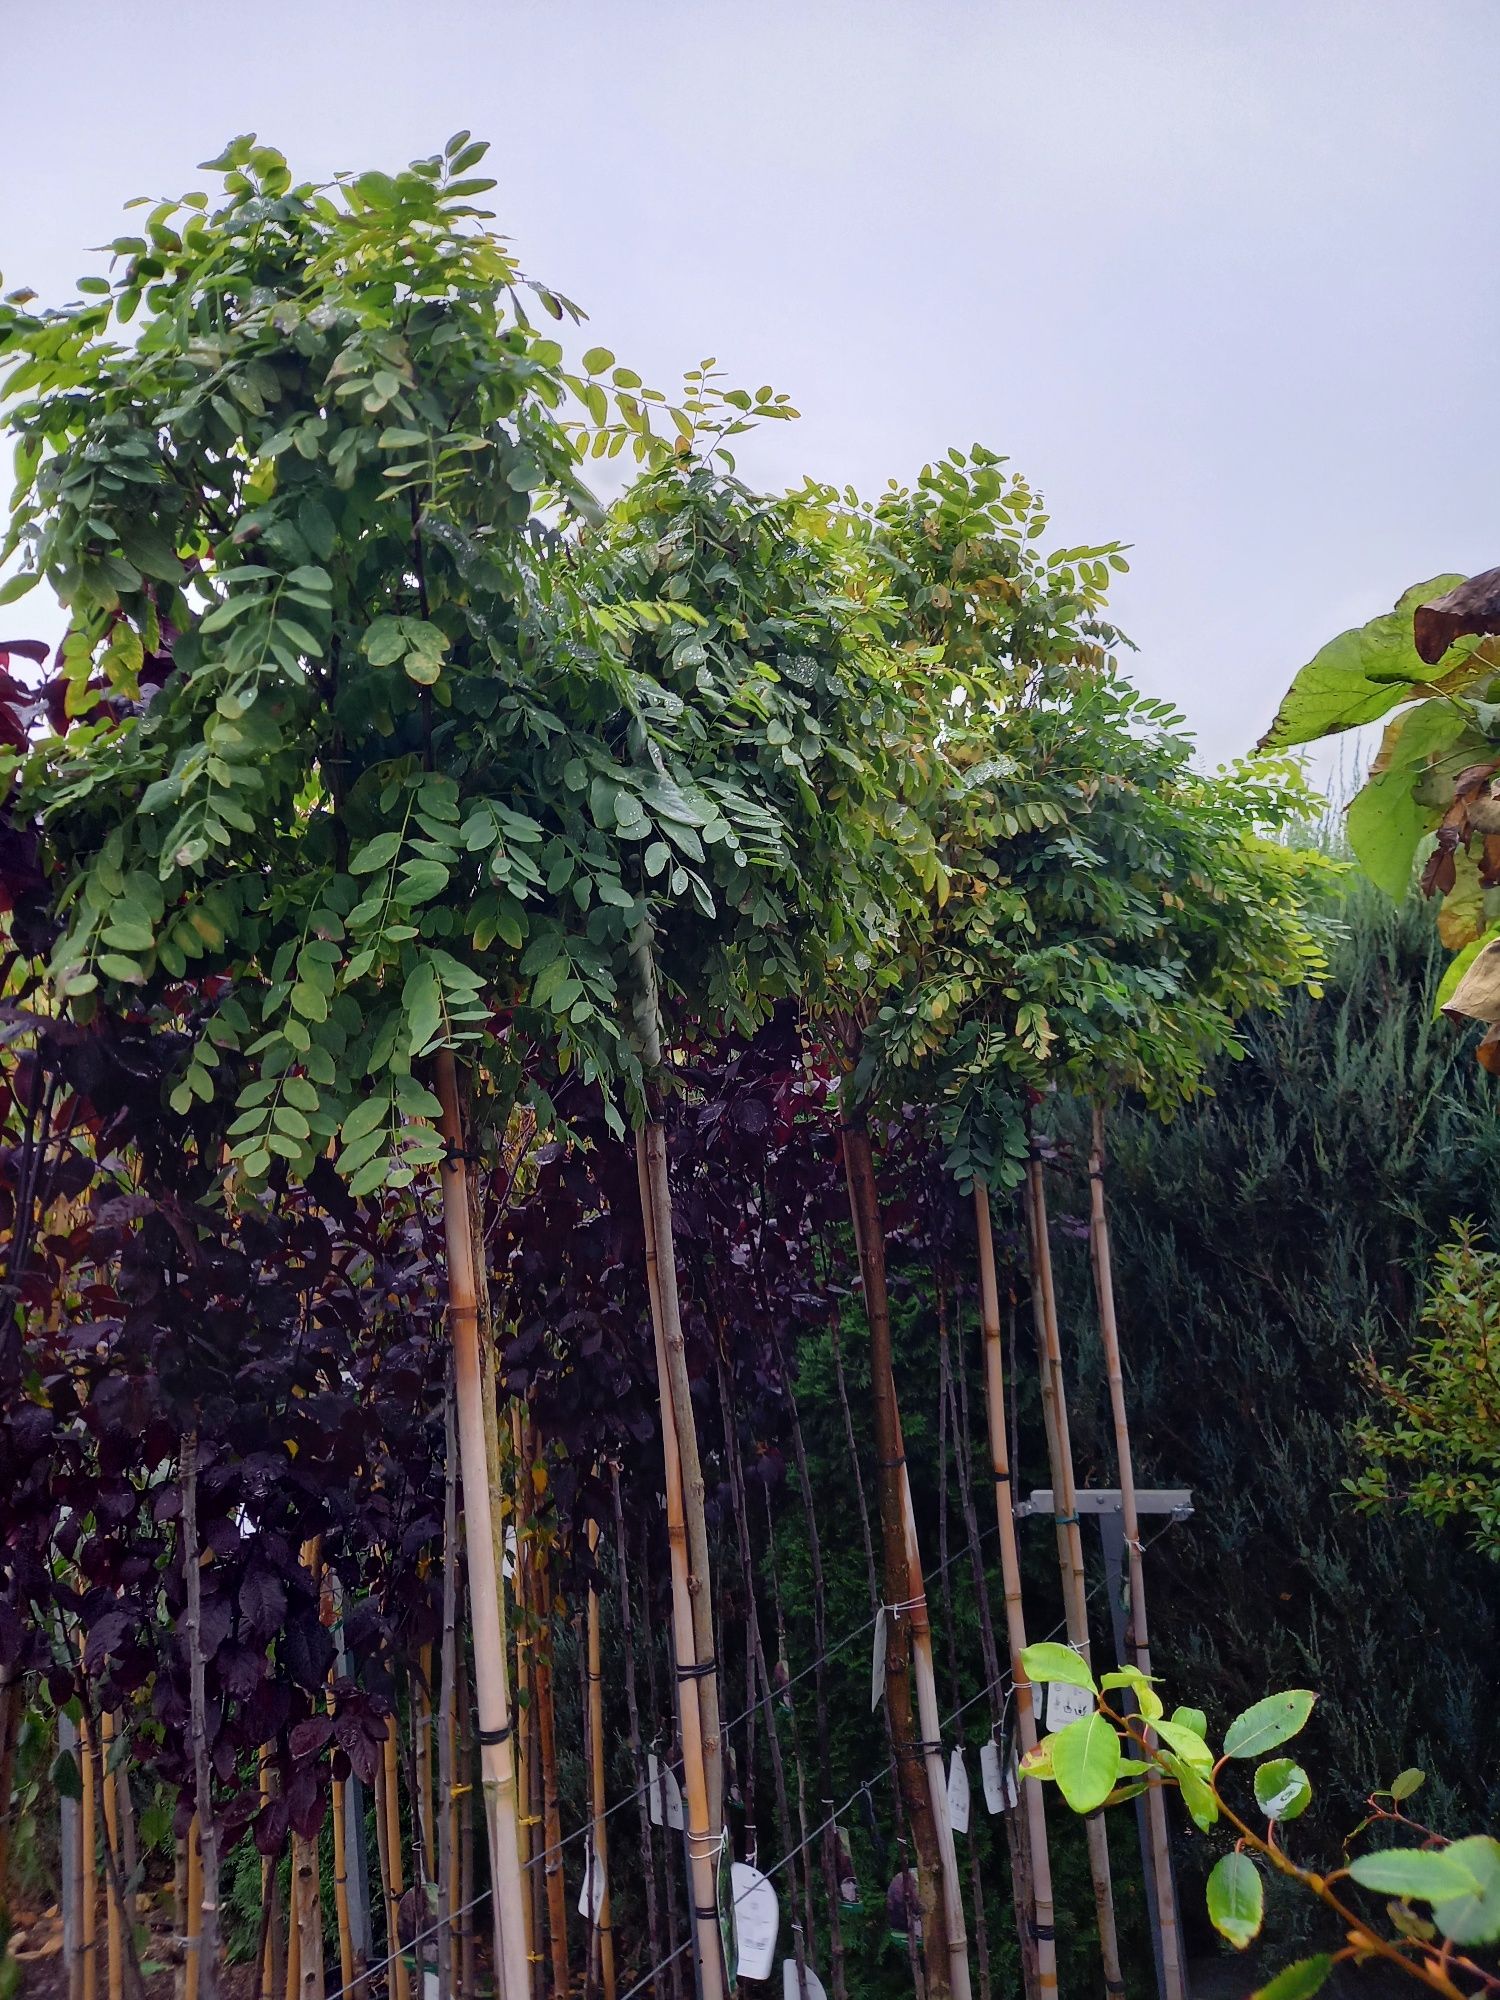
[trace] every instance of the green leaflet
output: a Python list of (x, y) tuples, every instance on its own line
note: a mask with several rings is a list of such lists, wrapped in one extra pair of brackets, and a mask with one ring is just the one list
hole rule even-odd
[(1298, 672), (1261, 744), (1264, 749), (1279, 749), (1310, 742), (1379, 718), (1453, 667), (1457, 647), (1435, 666), (1427, 666), (1416, 652), (1412, 636), (1412, 617), (1417, 605), (1442, 594), (1465, 579), (1451, 572), (1407, 589), (1392, 610), (1331, 640)]

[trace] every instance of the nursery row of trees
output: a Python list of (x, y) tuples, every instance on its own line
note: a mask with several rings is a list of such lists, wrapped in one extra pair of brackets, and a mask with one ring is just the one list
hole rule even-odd
[[(1170, 1114), (1237, 1045), (1236, 1023), (1322, 973), (1318, 855), (1282, 841), (1309, 809), (1296, 772), (1275, 762), (1198, 775), (1177, 715), (1129, 690), (1103, 607), (1116, 549), (1049, 549), (1041, 499), (991, 452), (954, 452), (872, 503), (820, 486), (768, 501), (737, 478), (731, 441), (785, 401), (725, 387), (706, 363), (673, 405), (600, 347), (570, 357), (574, 307), (523, 275), (476, 205), (482, 149), (461, 133), (435, 158), (315, 189), (249, 138), (224, 153), (222, 198), (160, 202), (61, 310), (12, 293), (0, 308), (19, 475), (5, 551), (68, 608), (59, 654), (13, 644), (0, 690), (5, 998), (5, 1536), (0, 1546), (1, 1798), (39, 1698), (74, 1732), (76, 1967), (88, 1994), (95, 1858), (106, 1873), (110, 1977), (138, 1988), (129, 1768), (172, 1798), (187, 1990), (212, 2000), (224, 1946), (222, 1884), (254, 1852), (261, 1989), (320, 1997), (329, 1902), (344, 1986), (404, 1982), (431, 1942), (443, 1991), (476, 1991), (475, 1910), (487, 1903), (488, 1974), (506, 2000), (535, 1991), (729, 1990), (756, 1853), (752, 1797), (768, 1780), (793, 1925), (788, 1990), (812, 1993), (814, 1944), (843, 1991), (851, 1802), (837, 1800), (828, 1542), (800, 1413), (814, 1380), (834, 1390), (863, 1532), (881, 1720), (856, 1800), (887, 1784), (898, 1866), (891, 1910), (913, 1982), (933, 1997), (988, 1989), (995, 1900), (959, 1866), (941, 1690), (961, 1685), (952, 1616), (939, 1676), (924, 1565), (934, 1522), (974, 1606), (994, 1744), (1035, 1753), (1004, 1333), (1019, 1294), (1034, 1330), (1065, 1636), (1086, 1660), (1090, 1616), (1047, 1207), (1045, 1134), (1064, 1095), (1089, 1118), (1092, 1266), (1130, 1568), (1134, 1684), (1151, 1669), (1103, 1185), (1110, 1110), (1125, 1095)], [(938, 1484), (914, 1478), (893, 1346), (891, 1285), (919, 1266), (942, 1306)], [(1041, 1785), (1027, 1777), (1003, 1824), (1028, 1991), (1055, 1991), (1059, 1942)], [(777, 1598), (773, 1490), (795, 1493), (813, 1614), (798, 1697)], [(1163, 1775), (1142, 1793), (1165, 1991), (1180, 1991)], [(1122, 1980), (1108, 1837), (1096, 1816), (1084, 1836), (1104, 1978)], [(570, 1742), (582, 1741), (584, 1821), (564, 1834), (560, 1803)], [(371, 1801), (385, 1952), (360, 1911)], [(586, 1824), (582, 1967), (563, 1859)], [(635, 466), (621, 498), (602, 506), (584, 478), (595, 457)], [(630, 1759), (611, 1773), (605, 1633)], [(611, 1815), (633, 1804), (641, 1839), (623, 1866)], [(652, 1839), (681, 1819), (680, 1868)]]

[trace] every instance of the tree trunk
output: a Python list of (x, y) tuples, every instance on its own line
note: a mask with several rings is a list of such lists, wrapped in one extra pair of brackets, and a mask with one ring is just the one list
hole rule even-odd
[[(980, 1282), (980, 1313), (984, 1355), (986, 1412), (999, 1535), (1007, 1638), (1017, 1718), (1017, 1732), (1023, 1754), (1037, 1747), (1038, 1731), (1032, 1688), (1022, 1668), (1021, 1655), (1027, 1643), (1006, 1424), (1003, 1352), (988, 1191), (976, 1182), (974, 1196)], [(1036, 1946), (1037, 1976), (1043, 2000), (1052, 2000), (1058, 1990), (1053, 1897), (1042, 1785), (1037, 1778), (1022, 1779), (1020, 1804), (1025, 1811), (1033, 1906), (1031, 1921)]]
[[(1058, 1548), (1068, 1643), (1088, 1661), (1090, 1656), (1086, 1584), (1049, 1241), (1043, 1172), (1039, 1149), (1033, 1141), (1028, 1166), (1028, 1200), (1033, 1310), (1052, 1483)], [(1091, 1814), (1084, 1819), (1106, 1990), (1110, 1995), (1123, 1992), (1118, 1949), (1107, 1830), (1103, 1814)]]
[(186, 1593), (185, 1625), (189, 1659), (191, 1732), (201, 1868), (201, 1922), (199, 1928), (197, 2000), (216, 2000), (219, 1972), (218, 1890), (219, 1884), (217, 1835), (213, 1814), (203, 1655), (201, 1641), (201, 1577), (197, 1519), (197, 1433), (188, 1431), (181, 1440), (182, 1538)]
[[(1092, 1112), (1092, 1147), (1089, 1165), (1092, 1264), (1115, 1436), (1124, 1541), (1127, 1550), (1129, 1617), (1126, 1638), (1135, 1665), (1147, 1676), (1151, 1671), (1142, 1547), (1115, 1304), (1109, 1227), (1104, 1190), (1105, 1150), (1103, 1112), (1096, 1102)], [(1184, 2000), (1184, 1983), (1180, 1933), (1164, 1797), (1159, 1773), (1152, 1769), (1145, 1798), (1166, 2000)]]
[[(400, 1934), (400, 1908), (405, 1892), (405, 1875), (401, 1820), (397, 1741), (398, 1716), (392, 1713), (389, 1730), (382, 1747), (382, 1767), (379, 1780), (383, 1799), (386, 1848), (388, 1919), (389, 1990), (394, 2000), (409, 2000), (410, 1986)], [(291, 1928), (291, 1940), (295, 1946), (300, 1936), (299, 1925), (294, 1921)]]
[(112, 1768), (111, 1752), (115, 1735), (113, 1714), (106, 1709), (100, 1715), (102, 1800), (106, 1851), (112, 1862), (106, 1881), (107, 1915), (107, 1987), (109, 2000), (122, 2000), (125, 1940), (128, 1917), (123, 1895), (123, 1872), (120, 1867), (121, 1835), (117, 1788), (118, 1771)]
[(458, 1656), (457, 1607), (458, 1544), (456, 1432), (450, 1382), (445, 1414), (445, 1496), (442, 1564), (441, 1635), (439, 1658), (438, 1753), (438, 1803), (439, 1807), (437, 1889), (437, 1969), (440, 2000), (450, 2000), (454, 1990), (455, 1939), (453, 1929), (460, 1898), (456, 1895), (455, 1756), (456, 1681)]
[(442, 1133), (448, 1149), (442, 1167), (443, 1214), (448, 1267), (449, 1313), (465, 1517), (482, 1781), (490, 1852), (496, 1977), (500, 2000), (523, 2000), (528, 1990), (523, 1894), (517, 1841), (515, 1771), (499, 1565), (496, 1558), (479, 1341), (476, 1256), (456, 1069), (452, 1051), (442, 1050), (435, 1060), (437, 1091), (442, 1108)]
[[(957, 1874), (947, 1813), (931, 1666), (930, 1631), (905, 1471), (904, 1449), (894, 1376), (883, 1236), (871, 1148), (863, 1117), (855, 1112), (842, 1126), (843, 1149), (871, 1343), (872, 1399), (877, 1460), (877, 1497), (885, 1564), (886, 1700), (895, 1731), (901, 1789), (917, 1853), (927, 1987), (932, 2000), (967, 2000), (968, 1971), (961, 1916), (956, 1927), (951, 1922)], [(916, 1680), (925, 1746), (912, 1725), (911, 1680)]]
[(80, 1821), (82, 1832), (82, 1877), (81, 1926), (82, 2000), (97, 2000), (98, 1984), (97, 1915), (97, 1760), (88, 1716), (80, 1717), (79, 1756), (81, 1790)]
[[(539, 1541), (533, 1539), (530, 1564), (531, 1604), (535, 1635), (533, 1657), (532, 1692), (538, 1715), (543, 1804), (541, 1861), (545, 1885), (553, 1994), (566, 1995), (570, 1990), (566, 1889), (560, 1811), (553, 1681), (553, 1654), (550, 1579)], [(533, 1431), (522, 1476), (527, 1478), (530, 1465), (535, 1462), (536, 1448)]]
[[(661, 1408), (668, 1537), (671, 1566), (672, 1637), (679, 1737), (683, 1756), (691, 1933), (694, 1937), (700, 2000), (723, 2000), (725, 1984), (717, 1902), (717, 1871), (720, 1848), (719, 1823), (712, 1811), (701, 1692), (713, 1673), (699, 1674), (713, 1656), (699, 1656), (694, 1613), (694, 1585), (706, 1598), (707, 1570), (693, 1577), (685, 1506), (684, 1472), (669, 1350), (671, 1336), (678, 1342), (677, 1361), (685, 1383), (670, 1230), (670, 1205), (653, 1186), (653, 1174), (665, 1174), (665, 1154), (658, 1143), (654, 1165), (648, 1130), (637, 1135), (638, 1173)], [(702, 1485), (700, 1472), (697, 1495), (701, 1520)], [(714, 1690), (714, 1721), (717, 1729), (717, 1694)]]

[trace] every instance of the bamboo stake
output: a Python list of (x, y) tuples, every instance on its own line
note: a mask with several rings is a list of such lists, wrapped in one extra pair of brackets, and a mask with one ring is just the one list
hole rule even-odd
[[(1091, 1656), (1087, 1608), (1087, 1593), (1063, 1372), (1040, 1148), (1033, 1139), (1028, 1162), (1027, 1179), (1034, 1326), (1037, 1339), (1044, 1414), (1056, 1512), (1057, 1538), (1068, 1643), (1087, 1661)], [(1103, 1815), (1093, 1814), (1084, 1819), (1106, 1992), (1123, 1993), (1112, 1888), (1108, 1836)]]
[(111, 1769), (111, 1749), (115, 1739), (114, 1715), (105, 1708), (100, 1717), (102, 1795), (105, 1838), (117, 1866), (106, 1881), (107, 1931), (107, 1987), (109, 2000), (121, 2000), (123, 1989), (124, 1929), (126, 1914), (116, 1884), (121, 1846), (120, 1821), (116, 1783), (117, 1773)]
[[(982, 1656), (991, 1697), (992, 1736), (999, 1749), (1008, 1748), (1004, 1724), (1010, 1696), (1003, 1688), (998, 1646), (982, 1552), (973, 1480), (973, 1451), (966, 1370), (960, 1353), (959, 1365), (949, 1373), (949, 1388), (959, 1473), (959, 1498), (979, 1619)], [(1027, 1818), (1023, 1811), (1006, 1811), (1003, 1815), (1026, 2000), (1040, 2000), (1035, 1909)], [(997, 1505), (1003, 1505), (1008, 1487), (995, 1483)]]
[[(570, 1988), (566, 1895), (557, 1764), (550, 1585), (545, 1556), (538, 1540), (533, 1539), (531, 1568), (532, 1608), (536, 1624), (536, 1643), (533, 1667), (533, 1689), (538, 1717), (543, 1793), (543, 1847), (551, 1978), (554, 1994), (566, 1995)], [(537, 1445), (534, 1428), (528, 1424), (527, 1468), (536, 1463)]]
[(408, 2000), (410, 1985), (400, 1934), (400, 1907), (406, 1890), (402, 1840), (396, 1735), (397, 1719), (394, 1714), (382, 1747), (381, 1787), (383, 1792), (386, 1845), (388, 1916), (387, 1954), (391, 1956), (390, 1979), (394, 2000)]
[[(688, 1607), (693, 1633), (693, 1690), (698, 1708), (709, 1833), (717, 1848), (723, 1828), (724, 1759), (713, 1621), (713, 1593), (705, 1508), (705, 1492), (679, 1303), (665, 1129), (652, 1114), (636, 1138), (642, 1177), (642, 1210), (650, 1210), (655, 1268), (654, 1286), (649, 1282), (653, 1251), (648, 1242), (648, 1288), (658, 1333), (659, 1399), (672, 1410), (688, 1556)], [(637, 984), (633, 1023), (643, 1066), (649, 1079), (659, 1073), (664, 1057), (658, 985), (648, 921), (636, 939), (632, 953)]]
[[(518, 1614), (515, 1633), (516, 1708), (522, 1721), (516, 1732), (518, 1810), (518, 1853), (527, 1888), (524, 1904), (527, 1959), (532, 1968), (538, 1967), (542, 1884), (531, 1864), (534, 1828), (542, 1822), (534, 1797), (536, 1774), (534, 1750), (536, 1715), (532, 1699), (532, 1637), (529, 1618)], [(522, 1404), (513, 1400), (510, 1413), (512, 1458), (517, 1469), (515, 1492), (515, 1552), (511, 1587), (519, 1610), (528, 1604), (527, 1583), (531, 1558), (527, 1529), (530, 1505), (529, 1476), (526, 1472)]]
[(302, 1940), (296, 1845), (294, 1837), (290, 1872), (290, 1893), (291, 1919), (288, 1932), (286, 1968), (284, 1992), (285, 2000), (298, 2000), (301, 1978)]
[[(1019, 1739), (1023, 1754), (1037, 1747), (1038, 1733), (1032, 1687), (1024, 1672), (1020, 1656), (1027, 1643), (1006, 1424), (1003, 1350), (988, 1192), (982, 1183), (975, 1183), (974, 1200), (980, 1283), (980, 1310), (985, 1369), (985, 1395), (990, 1454), (996, 1501), (1007, 1634)], [(1038, 1981), (1043, 2000), (1052, 2000), (1058, 1991), (1053, 1894), (1042, 1785), (1036, 1778), (1023, 1778), (1020, 1785), (1027, 1826)]]
[(203, 1877), (198, 1815), (194, 1813), (187, 1839), (187, 1919), (184, 1944), (186, 1969), (185, 1988), (186, 2000), (198, 2000), (201, 1988)]
[[(1123, 1534), (1128, 1555), (1129, 1619), (1126, 1638), (1140, 1672), (1151, 1675), (1143, 1557), (1115, 1302), (1109, 1224), (1103, 1183), (1106, 1161), (1103, 1110), (1097, 1102), (1092, 1106), (1092, 1144), (1089, 1164), (1092, 1264), (1116, 1445)], [(1152, 1767), (1145, 1798), (1166, 2000), (1185, 2000), (1180, 1932), (1165, 1804), (1159, 1771)]]
[(445, 1409), (445, 1487), (442, 1567), (442, 1621), (439, 1666), (438, 1750), (439, 1843), (437, 1859), (437, 1975), (440, 2000), (450, 2000), (453, 1992), (454, 1944), (452, 1925), (459, 1899), (455, 1894), (456, 1825), (455, 1818), (455, 1685), (458, 1650), (457, 1623), (457, 1447), (450, 1377)]
[[(591, 1923), (598, 1937), (604, 2000), (616, 2000), (616, 1986), (606, 1817), (606, 1778), (603, 1724), (601, 1614), (597, 1580), (591, 1577), (588, 1592), (587, 1619), (587, 1681), (589, 1701), (591, 1849), (595, 1866), (601, 1871), (602, 1899), (597, 1919)], [(597, 1556), (600, 1529), (596, 1520), (589, 1520), (588, 1539), (591, 1556)]]
[(81, 1918), (82, 2000), (97, 2000), (97, 1851), (96, 1760), (88, 1717), (85, 1712), (80, 1720), (78, 1752), (81, 1788), (80, 1818), (83, 1848)]
[(842, 1126), (844, 1157), (871, 1344), (871, 1376), (877, 1452), (877, 1489), (886, 1567), (887, 1703), (901, 1699), (908, 1656), (916, 1689), (926, 1784), (915, 1764), (909, 1707), (897, 1740), (907, 1804), (919, 1859), (924, 1955), (931, 2000), (969, 2000), (969, 1970), (957, 1866), (948, 1814), (927, 1609), (895, 1386), (882, 1228), (872, 1152), (863, 1116), (854, 1112)]
[(180, 1455), (183, 1558), (186, 1588), (186, 1628), (190, 1668), (190, 1712), (201, 1870), (201, 1918), (198, 1981), (199, 2000), (217, 2000), (219, 1935), (218, 1916), (219, 1876), (217, 1834), (213, 1814), (211, 1770), (208, 1745), (203, 1653), (201, 1645), (201, 1573), (197, 1523), (197, 1434), (191, 1431), (183, 1434)]
[[(297, 1940), (297, 1976), (295, 1982), (289, 1981), (289, 1991), (296, 2000), (324, 2000), (324, 1962), (320, 1874), (317, 1841), (307, 1839), (293, 1830), (291, 1838), (291, 1870), (293, 1925)], [(321, 1606), (322, 1592), (321, 1561), (321, 1536), (303, 1542), (299, 1560), (313, 1580), (315, 1597)]]
[[(279, 1890), (279, 1872), (274, 1859), (263, 1857), (261, 1863), (261, 1882), (264, 1941), (260, 1955), (259, 1976), (259, 2000), (275, 2000), (282, 1990), (285, 1945), (280, 1933)], [(274, 1745), (264, 1744), (259, 1751), (258, 1788), (262, 1809), (273, 1796), (272, 1760)]]
[(436, 1080), (447, 1152), (442, 1165), (443, 1212), (448, 1269), (449, 1312), (467, 1540), (480, 1751), (491, 1865), (496, 1979), (501, 2000), (521, 2000), (528, 1986), (522, 1882), (517, 1843), (515, 1773), (499, 1564), (496, 1555), (479, 1344), (478, 1268), (455, 1061), (447, 1048), (436, 1056)]
[[(649, 1130), (637, 1134), (637, 1154), (648, 1282), (659, 1385), (672, 1590), (672, 1626), (679, 1735), (682, 1749), (687, 1810), (686, 1844), (690, 1882), (691, 1933), (695, 1939), (699, 2000), (723, 2000), (725, 1985), (717, 1900), (719, 1833), (711, 1812), (704, 1738), (704, 1714), (698, 1698), (705, 1680), (694, 1671), (700, 1662), (695, 1635), (688, 1530), (684, 1512), (684, 1472), (668, 1354), (668, 1326), (681, 1346), (681, 1327), (675, 1311), (675, 1271), (672, 1267), (669, 1213), (666, 1234), (660, 1233), (661, 1203), (654, 1196), (653, 1175), (665, 1173), (665, 1154), (659, 1151), (654, 1165)], [(667, 1286), (671, 1286), (670, 1318), (666, 1300)]]
[(459, 1861), (458, 1866), (459, 1951), (457, 1989), (463, 2000), (474, 2000), (476, 1992), (475, 1977), (476, 1928), (473, 1916), (475, 1861), (474, 1818), (474, 1751), (470, 1688), (466, 1649), (460, 1644), (458, 1659), (457, 1694), (458, 1767), (463, 1777), (458, 1820)]
[(618, 1467), (611, 1466), (611, 1484), (615, 1532), (614, 1561), (620, 1618), (629, 1741), (632, 1756), (646, 1904), (648, 1946), (652, 1965), (663, 1959), (661, 1924), (657, 1895), (656, 1856), (648, 1794), (648, 1772), (640, 1725), (626, 1533)]

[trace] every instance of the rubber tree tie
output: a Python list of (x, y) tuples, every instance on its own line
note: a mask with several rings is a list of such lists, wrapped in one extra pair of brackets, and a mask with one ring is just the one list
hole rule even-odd
[(993, 1479), (995, 1484), (1011, 1484), (1012, 1475), (1009, 1470), (1004, 1471), (997, 1471), (993, 1473)]
[(1078, 1525), (1080, 1517), (1076, 1511), (1068, 1514), (1054, 1514), (1053, 1518), (1055, 1525)]
[(502, 1744), (512, 1735), (514, 1726), (513, 1721), (508, 1721), (504, 1726), (496, 1730), (477, 1729), (477, 1737), (481, 1746), (492, 1747)]
[(717, 1672), (717, 1658), (712, 1656), (706, 1661), (685, 1666), (676, 1662), (675, 1669), (678, 1681), (687, 1680), (702, 1679)]
[(877, 1465), (878, 1469), (888, 1470), (899, 1469), (906, 1464), (906, 1457), (904, 1453), (894, 1458), (878, 1460)]
[(450, 1143), (445, 1147), (442, 1157), (442, 1164), (449, 1168), (460, 1161), (478, 1170), (484, 1164), (482, 1156), (477, 1152)]

